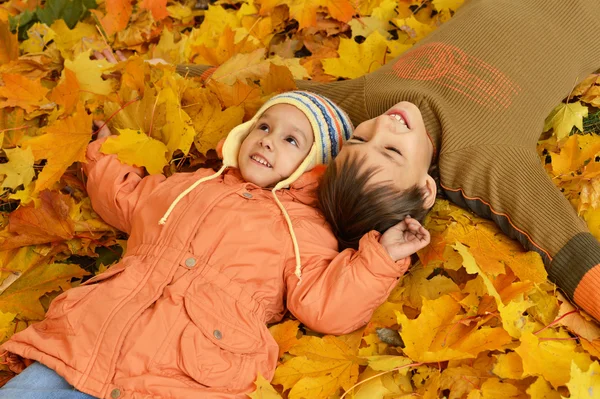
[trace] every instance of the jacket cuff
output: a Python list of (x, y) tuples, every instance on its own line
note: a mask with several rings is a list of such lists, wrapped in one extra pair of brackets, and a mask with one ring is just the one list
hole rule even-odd
[(396, 261), (395, 262), (385, 249), (379, 242), (381, 235), (378, 231), (372, 230), (361, 238), (359, 242), (359, 248), (358, 255), (365, 258), (365, 266), (375, 275), (382, 275), (388, 277), (400, 277), (404, 275), (410, 266), (411, 261), (410, 256)]

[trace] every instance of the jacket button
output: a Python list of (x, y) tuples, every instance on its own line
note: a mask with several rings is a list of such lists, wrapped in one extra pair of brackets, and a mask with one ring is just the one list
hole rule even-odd
[(244, 197), (248, 199), (252, 198), (252, 194), (248, 192), (244, 192), (243, 195)]
[(196, 262), (195, 258), (191, 257), (185, 260), (185, 265), (190, 268), (195, 266)]
[(218, 340), (222, 339), (222, 333), (218, 330), (214, 330), (213, 333), (214, 337)]
[(121, 393), (119, 389), (113, 389), (111, 392), (111, 398), (116, 399), (120, 397)]

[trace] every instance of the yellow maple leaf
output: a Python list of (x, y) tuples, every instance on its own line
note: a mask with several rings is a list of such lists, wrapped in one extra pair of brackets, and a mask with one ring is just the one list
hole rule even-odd
[(571, 368), (571, 380), (566, 384), (569, 389), (570, 395), (570, 399), (594, 399), (600, 397), (600, 364), (595, 360), (589, 367), (586, 372), (580, 369), (576, 363), (572, 361)]
[(63, 19), (58, 19), (51, 24), (51, 28), (56, 34), (54, 41), (58, 49), (65, 60), (73, 60), (73, 55), (77, 55), (88, 50), (103, 50), (106, 46), (94, 25), (89, 24), (82, 22), (78, 22), (76, 26), (72, 29), (68, 27)]
[(232, 85), (238, 80), (244, 81), (247, 79), (259, 79), (265, 77), (269, 71), (269, 62), (264, 59), (265, 52), (265, 48), (260, 48), (248, 54), (236, 54), (224, 63), (212, 74), (210, 78), (228, 85)]
[(244, 114), (244, 109), (239, 106), (235, 106), (222, 110), (219, 101), (215, 95), (206, 90), (203, 90), (196, 93), (195, 98), (199, 100), (191, 103), (202, 104), (196, 114), (192, 109), (190, 116), (193, 118), (196, 135), (194, 139), (194, 143), (198, 151), (204, 154), (209, 150), (215, 148), (220, 140), (225, 137), (233, 128), (242, 122)]
[(157, 174), (162, 173), (164, 167), (168, 163), (165, 155), (168, 151), (167, 146), (160, 141), (152, 138), (148, 136), (140, 130), (126, 129), (116, 129), (120, 132), (118, 137), (110, 137), (102, 144), (101, 151), (106, 154), (117, 154), (119, 160), (127, 164), (136, 166), (145, 167), (149, 174)]
[[(530, 332), (525, 332), (521, 335), (519, 347), (515, 348), (515, 352), (521, 357), (523, 365), (523, 376), (542, 376), (555, 387), (566, 384), (570, 379), (572, 361), (583, 367), (587, 367), (591, 362), (589, 355), (575, 351), (576, 344), (572, 341), (558, 340), (545, 340), (541, 341), (537, 336)], [(569, 338), (567, 333), (561, 333), (547, 338)]]
[(91, 98), (92, 94), (101, 95), (109, 95), (113, 90), (113, 83), (111, 79), (104, 80), (102, 77), (103, 72), (111, 68), (112, 64), (105, 60), (90, 60), (91, 49), (77, 55), (73, 61), (69, 60), (65, 60), (64, 66), (74, 72), (76, 76), (82, 91), (83, 98)]
[(456, 10), (463, 4), (464, 0), (433, 0), (432, 3), (436, 10), (441, 11), (447, 11), (451, 10), (454, 11)]
[(484, 381), (480, 388), (469, 392), (467, 399), (484, 399), (491, 398), (513, 399), (518, 399), (522, 398), (522, 394), (517, 387), (509, 382), (503, 382), (496, 378), (489, 378)]
[(0, 311), (0, 342), (4, 342), (6, 338), (10, 337), (13, 334), (15, 327), (13, 322), (16, 315), (15, 313), (5, 312)]
[(159, 91), (157, 105), (164, 105), (165, 118), (165, 122), (161, 129), (162, 136), (161, 141), (167, 145), (167, 159), (170, 160), (174, 151), (180, 149), (187, 156), (196, 135), (192, 121), (189, 115), (182, 109), (179, 98), (171, 88), (166, 88)]
[(395, 24), (401, 30), (409, 35), (409, 37), (415, 41), (419, 41), (425, 37), (434, 30), (434, 27), (427, 24), (420, 22), (413, 14), (408, 18), (398, 18), (393, 21)]
[(499, 377), (505, 379), (521, 379), (523, 372), (522, 362), (520, 357), (517, 353), (513, 352), (508, 352), (510, 353), (496, 355), (496, 363), (493, 368), (493, 373)]
[(35, 175), (33, 167), (34, 161), (34, 156), (30, 147), (24, 150), (18, 147), (13, 149), (4, 149), (9, 162), (0, 165), (0, 175), (7, 175), (2, 184), (2, 188), (8, 187), (14, 189), (21, 184), (25, 187), (30, 183)]
[(180, 64), (185, 62), (185, 55), (184, 51), (187, 40), (187, 36), (178, 35), (180, 36), (178, 41), (175, 40), (175, 36), (169, 29), (163, 29), (159, 42), (152, 51), (152, 58), (159, 58), (164, 60), (171, 64)]
[(583, 118), (588, 116), (588, 107), (581, 104), (578, 100), (577, 102), (565, 104), (564, 103), (558, 104), (546, 119), (543, 131), (547, 131), (552, 127), (558, 140), (560, 140), (569, 135), (573, 127), (576, 127), (579, 131), (583, 131)]
[[(413, 363), (411, 359), (405, 357), (392, 355), (379, 355), (375, 356), (370, 356), (365, 358), (368, 362), (368, 366), (372, 369), (376, 371), (389, 371), (394, 369), (403, 367)], [(400, 369), (400, 373), (407, 374), (408, 368)]]
[(40, 23), (36, 23), (30, 27), (27, 32), (29, 38), (22, 42), (20, 46), (22, 50), (26, 53), (35, 53), (42, 52), (45, 47), (48, 43), (56, 38), (56, 33), (50, 28), (46, 24)]
[(0, 296), (0, 308), (5, 312), (9, 312), (17, 314), (21, 317), (31, 320), (41, 320), (44, 316), (44, 310), (39, 300), (40, 297), (46, 293), (60, 289), (65, 290), (71, 288), (71, 280), (74, 278), (81, 278), (89, 273), (75, 264), (69, 264), (53, 263), (55, 264), (41, 265), (31, 270), (23, 275), (6, 290)]
[(285, 352), (289, 351), (289, 349), (295, 346), (299, 341), (297, 337), (298, 331), (299, 321), (295, 320), (289, 320), (285, 322), (273, 325), (274, 326), (269, 327), (269, 330), (279, 347), (279, 358), (281, 358)]
[(0, 108), (17, 106), (22, 108), (29, 113), (43, 106), (47, 105), (48, 101), (45, 96), (49, 90), (41, 85), (41, 79), (31, 80), (19, 74), (13, 74), (5, 73), (1, 75), (5, 85), (0, 87)]
[(281, 399), (281, 396), (279, 394), (263, 376), (259, 373), (255, 382), (256, 390), (248, 394), (249, 397), (253, 399)]
[(64, 119), (59, 120), (43, 129), (44, 134), (23, 142), (23, 147), (30, 147), (36, 160), (46, 159), (47, 163), (36, 181), (35, 192), (39, 192), (52, 186), (61, 176), (69, 166), (75, 162), (85, 161), (85, 152), (91, 136), (91, 130), (92, 116), (87, 114), (82, 104), (78, 104), (77, 111), (72, 115)]
[(401, 336), (405, 344), (404, 352), (414, 361), (425, 362), (434, 362), (455, 359), (462, 359), (475, 357), (477, 353), (487, 346), (500, 347), (506, 343), (505, 331), (501, 331), (497, 338), (499, 342), (485, 342), (490, 337), (495, 338), (498, 329), (488, 329), (472, 331), (472, 328), (462, 325), (459, 321), (462, 316), (457, 316), (461, 306), (450, 296), (446, 295), (434, 300), (424, 300), (421, 312), (416, 319), (408, 319), (406, 315), (397, 311), (398, 324), (402, 325)]
[(337, 77), (356, 78), (376, 70), (384, 64), (384, 59), (387, 48), (386, 39), (378, 32), (374, 32), (361, 44), (356, 43), (353, 39), (340, 39), (340, 43), (338, 51), (339, 58), (322, 59), (323, 66), (326, 73)]
[(553, 390), (549, 383), (545, 381), (543, 377), (538, 377), (534, 383), (530, 385), (526, 392), (526, 393), (530, 395), (531, 399), (561, 399), (561, 395), (557, 391)]
[[(357, 381), (359, 364), (356, 357), (358, 348), (348, 344), (343, 337), (326, 336), (322, 338), (311, 336), (304, 336), (296, 346), (289, 351), (296, 356), (288, 360), (277, 368), (272, 383), (276, 385), (280, 384), (284, 386), (284, 391), (292, 388), (288, 395), (290, 399), (310, 398), (315, 399), (327, 399), (338, 390), (340, 386), (347, 390)], [(360, 336), (360, 332), (354, 334)]]
[(320, 7), (325, 7), (329, 10), (329, 15), (333, 18), (343, 22), (349, 22), (355, 12), (353, 4), (347, 0), (262, 0), (260, 11), (261, 15), (266, 15), (277, 6), (284, 4), (289, 7), (290, 17), (298, 21), (300, 29), (317, 25), (317, 12)]

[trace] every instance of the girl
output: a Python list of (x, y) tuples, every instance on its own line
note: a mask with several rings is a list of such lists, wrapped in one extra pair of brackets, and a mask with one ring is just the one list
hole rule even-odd
[(383, 236), (373, 231), (361, 240), (360, 249), (338, 253), (336, 239), (314, 204), (319, 165), (327, 164), (337, 153), (343, 140), (351, 135), (352, 126), (344, 113), (327, 98), (306, 92), (289, 92), (272, 97), (251, 120), (233, 129), (222, 146), (223, 166), (217, 174), (210, 170), (176, 174), (168, 179), (161, 175), (143, 176), (142, 169), (120, 163), (115, 155), (105, 155), (100, 152), (104, 137), (89, 145), (85, 170), (88, 177), (87, 187), (95, 211), (111, 224), (130, 234), (127, 251), (122, 260), (104, 273), (57, 297), (49, 308), (46, 319), (13, 336), (2, 348), (15, 355), (38, 362), (8, 383), (0, 392), (0, 398), (48, 398), (58, 390), (61, 398), (192, 398), (245, 398), (259, 373), (270, 380), (277, 364), (278, 347), (265, 325), (281, 320), (287, 308), (311, 329), (325, 333), (343, 334), (364, 326), (409, 266), (411, 254), (428, 244), (429, 234), (414, 220), (408, 219)]

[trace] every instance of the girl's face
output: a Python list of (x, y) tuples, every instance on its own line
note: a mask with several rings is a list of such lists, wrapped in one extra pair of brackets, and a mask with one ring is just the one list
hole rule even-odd
[(313, 131), (308, 118), (294, 106), (287, 104), (277, 104), (267, 109), (257, 121), (241, 145), (238, 161), (240, 171), (244, 179), (261, 187), (270, 187), (290, 176), (299, 166), (309, 153), (314, 141)]
[(435, 182), (428, 173), (433, 153), (433, 146), (427, 134), (421, 113), (417, 106), (408, 102), (400, 102), (378, 117), (366, 121), (357, 126), (352, 137), (345, 143), (337, 159), (342, 159), (346, 156), (352, 155), (364, 158), (363, 167), (374, 167), (379, 170), (372, 178), (372, 183), (392, 182), (398, 189), (407, 189), (416, 185), (427, 189), (433, 182), (433, 190), (435, 190)]

